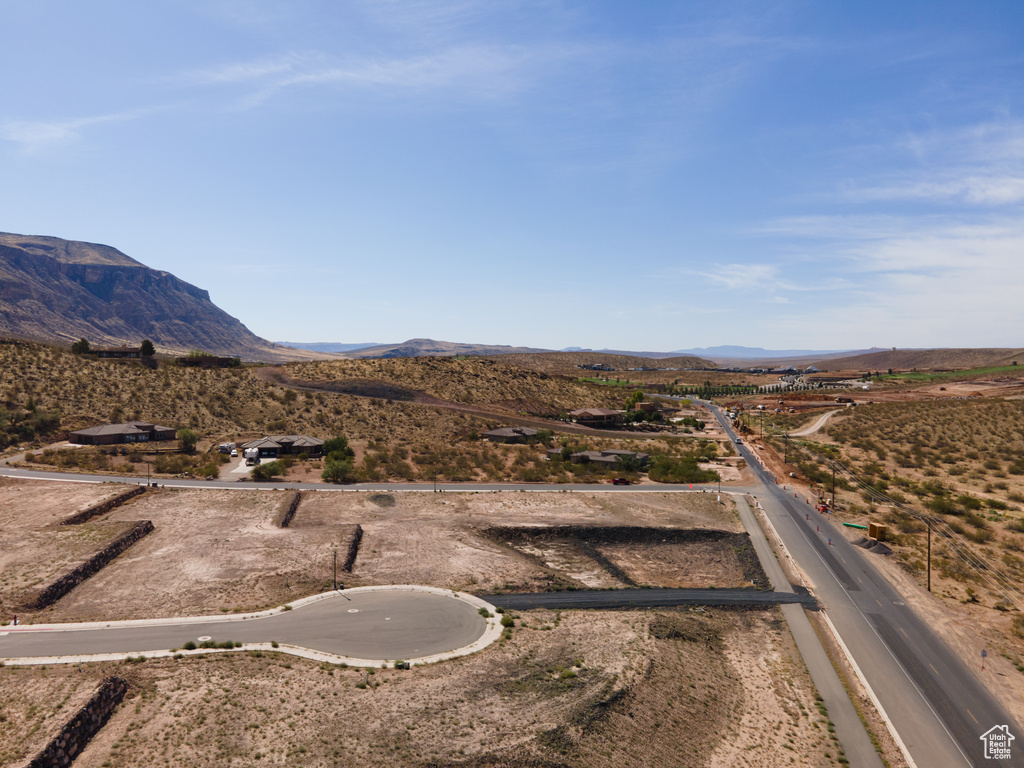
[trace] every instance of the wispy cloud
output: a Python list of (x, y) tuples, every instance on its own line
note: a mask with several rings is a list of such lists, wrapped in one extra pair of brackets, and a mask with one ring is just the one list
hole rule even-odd
[(239, 86), (242, 90), (238, 103), (242, 107), (254, 107), (289, 89), (321, 87), (389, 89), (396, 92), (427, 94), (441, 91), (490, 98), (518, 91), (534, 80), (544, 66), (573, 56), (574, 52), (558, 45), (541, 50), (510, 46), (467, 45), (429, 54), (404, 57), (379, 58), (337, 57), (322, 53), (291, 54), (269, 59), (230, 63), (222, 66), (185, 73), (176, 79), (183, 86)]
[[(1024, 306), (1018, 298), (1024, 293), (1024, 271), (1019, 254), (1024, 253), (1024, 221), (1013, 217), (988, 217), (983, 221), (949, 221), (948, 217), (822, 216), (779, 221), (763, 230), (777, 235), (795, 250), (817, 250), (828, 254), (831, 270), (843, 274), (847, 289), (830, 295), (829, 313), (815, 309), (813, 323), (822, 332), (829, 331), (839, 338), (854, 336), (886, 339), (898, 345), (1024, 345), (1019, 329), (1024, 327)], [(798, 311), (791, 319), (794, 323), (811, 323), (811, 318)]]
[(779, 270), (778, 266), (773, 264), (727, 264), (718, 266), (712, 271), (705, 271), (697, 273), (718, 285), (731, 290), (753, 290), (775, 283)]
[(839, 194), (843, 201), (859, 204), (877, 202), (903, 202), (945, 204), (966, 204), (979, 207), (1013, 205), (1024, 201), (1024, 122), (985, 123), (952, 129), (907, 134), (896, 138), (887, 145), (875, 146), (874, 155), (885, 154), (905, 167), (897, 172), (844, 184)]
[(107, 114), (53, 121), (36, 121), (10, 120), (0, 123), (0, 139), (18, 144), (27, 153), (35, 153), (53, 146), (78, 139), (86, 128), (98, 125), (133, 121), (170, 108), (166, 106), (136, 109)]
[(985, 206), (997, 206), (1024, 202), (1024, 175), (1006, 175), (988, 176), (970, 175), (966, 176), (941, 180), (918, 180), (849, 190), (846, 195), (852, 202), (898, 201), (918, 201), (962, 203)]

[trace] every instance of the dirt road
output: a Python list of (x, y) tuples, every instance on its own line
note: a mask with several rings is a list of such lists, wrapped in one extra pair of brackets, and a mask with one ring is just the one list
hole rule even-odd
[(828, 421), (833, 415), (840, 412), (840, 408), (823, 414), (811, 424), (799, 430), (790, 433), (790, 437), (803, 437), (811, 435), (819, 431)]

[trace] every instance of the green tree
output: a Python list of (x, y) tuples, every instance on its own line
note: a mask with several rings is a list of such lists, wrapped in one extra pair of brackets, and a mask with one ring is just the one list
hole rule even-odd
[(179, 441), (181, 451), (185, 453), (192, 453), (195, 449), (199, 436), (192, 430), (188, 428), (182, 428), (177, 431), (177, 438)]
[(348, 445), (348, 441), (346, 437), (341, 434), (336, 437), (326, 440), (323, 445), (323, 453), (329, 461), (344, 461), (353, 459), (355, 454), (354, 450)]
[(146, 356), (153, 356), (155, 353), (155, 347), (152, 341), (148, 339), (144, 339), (141, 343), (140, 347), (140, 351), (141, 355)]
[(349, 461), (328, 459), (321, 477), (325, 482), (336, 483), (343, 483), (351, 481), (354, 475), (354, 465)]
[(75, 342), (71, 345), (71, 352), (77, 355), (86, 354), (90, 352), (90, 345), (87, 339), (81, 338), (79, 341)]
[(616, 456), (616, 470), (622, 472), (636, 472), (640, 470), (640, 462), (638, 458), (635, 454), (626, 455), (621, 454)]

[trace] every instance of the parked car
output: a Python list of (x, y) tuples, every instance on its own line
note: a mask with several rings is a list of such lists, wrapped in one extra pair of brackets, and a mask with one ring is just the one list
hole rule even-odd
[(631, 481), (627, 478), (621, 477), (617, 477), (612, 480), (612, 485), (630, 485)]
[(233, 459), (234, 458), (238, 457), (238, 453), (237, 449), (233, 449), (230, 451), (230, 455)]

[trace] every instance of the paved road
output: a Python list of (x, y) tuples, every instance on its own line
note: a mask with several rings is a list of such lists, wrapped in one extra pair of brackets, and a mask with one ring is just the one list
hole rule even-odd
[[(714, 489), (716, 485), (669, 484), (647, 483), (625, 486), (617, 486), (610, 484), (479, 483), (366, 483), (343, 485), (332, 485), (321, 483), (303, 483), (168, 479), (159, 479), (159, 487), (240, 490), (274, 490), (279, 489), (336, 492), (391, 492), (395, 491), (418, 492), (497, 492), (517, 491), (536, 492), (675, 492)], [(146, 485), (146, 478), (93, 474), (53, 472), (12, 468), (0, 460), (0, 476), (25, 479), (89, 483), (119, 483), (133, 485)]]
[(475, 605), (446, 595), (417, 591), (350, 591), (271, 616), (238, 620), (231, 617), (211, 617), (209, 621), (163, 622), (140, 625), (82, 629), (71, 625), (0, 627), (0, 658), (20, 658), (159, 651), (182, 646), (189, 641), (198, 642), (201, 638), (248, 643), (266, 643), (275, 641), (357, 659), (378, 660), (412, 659), (446, 653), (472, 644), (484, 634), (487, 625)]
[[(1017, 745), (1024, 745), (1024, 734), (1002, 706), (993, 697), (986, 686), (1000, 684), (996, 678), (983, 682), (924, 624), (869, 561), (874, 555), (849, 544), (828, 518), (815, 512), (803, 497), (794, 498), (792, 490), (776, 485), (771, 475), (761, 468), (757, 457), (745, 446), (736, 446), (763, 484), (752, 489), (791, 555), (810, 580), (810, 587), (826, 612), (918, 768), (938, 768), (988, 765), (980, 737), (994, 726), (1007, 724), (1018, 740)], [(1000, 761), (999, 765), (1024, 765), (1024, 749), (1016, 749), (1013, 759)], [(719, 410), (712, 408), (730, 436), (736, 437)]]
[[(1006, 724), (1018, 740), (1014, 758), (999, 765), (1024, 765), (1024, 734), (987, 688), (907, 606), (867, 559), (874, 556), (852, 546), (806, 503), (779, 487), (746, 446), (736, 446), (762, 484), (749, 490), (758, 496), (781, 539), (808, 578), (814, 592), (918, 768), (942, 768), (946, 766), (987, 765), (980, 736), (994, 726)], [(639, 492), (685, 492), (700, 486), (647, 484), (639, 486), (528, 484), (438, 484), (437, 490), (458, 492), (515, 491)], [(204, 488), (329, 490), (320, 484), (211, 482), (184, 480), (160, 481), (166, 487)], [(28, 471), (5, 467), (0, 461), (0, 475), (77, 482), (108, 482), (139, 483), (139, 479)], [(433, 484), (364, 484), (330, 488), (339, 491), (433, 491)], [(718, 408), (710, 407), (729, 436), (736, 437)]]
[(481, 595), (482, 599), (496, 606), (510, 610), (551, 609), (609, 609), (683, 606), (687, 605), (716, 606), (799, 604), (812, 608), (816, 608), (816, 602), (812, 596), (804, 594), (764, 591), (748, 589), (666, 589), (653, 589), (579, 590), (538, 593), (520, 593)]

